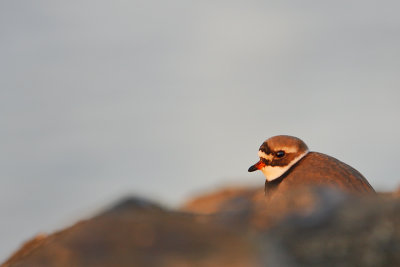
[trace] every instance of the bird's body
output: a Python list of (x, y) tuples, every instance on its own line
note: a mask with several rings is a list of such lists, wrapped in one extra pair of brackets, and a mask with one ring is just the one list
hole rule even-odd
[(308, 154), (293, 166), (291, 170), (287, 172), (277, 179), (272, 181), (266, 181), (265, 186), (265, 191), (268, 196), (278, 189), (282, 192), (294, 187), (305, 186), (330, 186), (338, 188), (349, 193), (360, 194), (374, 192), (374, 190), (365, 178), (356, 170), (350, 166), (334, 158), (324, 154), (316, 152), (309, 152)]
[(284, 194), (288, 191), (301, 186), (331, 186), (349, 193), (356, 194), (374, 193), (375, 191), (361, 173), (350, 166), (330, 156), (316, 152), (309, 152), (307, 147), (304, 142), (295, 137), (287, 136), (275, 136), (264, 142), (260, 148), (259, 153), (260, 161), (251, 167), (249, 171), (261, 170), (266, 177), (265, 188), (266, 195), (270, 196), (277, 192)]

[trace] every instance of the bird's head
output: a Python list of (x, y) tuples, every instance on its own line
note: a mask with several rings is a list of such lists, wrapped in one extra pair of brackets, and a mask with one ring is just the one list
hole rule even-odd
[(268, 182), (280, 177), (287, 171), (296, 163), (308, 153), (308, 148), (306, 144), (300, 139), (292, 136), (282, 135), (278, 135), (280, 136), (275, 136), (268, 139), (263, 143), (259, 149), (258, 155), (260, 159), (259, 161), (248, 169), (249, 173), (258, 170), (262, 171)]

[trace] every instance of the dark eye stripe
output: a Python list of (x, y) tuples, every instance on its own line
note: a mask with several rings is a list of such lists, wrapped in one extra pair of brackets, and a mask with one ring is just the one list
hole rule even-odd
[(280, 158), (276, 156), (276, 151), (274, 154), (275, 157), (274, 158), (268, 165), (273, 167), (276, 166), (285, 166), (289, 165), (292, 160), (294, 160), (295, 157), (299, 155), (295, 153), (285, 153), (285, 155), (284, 156)]

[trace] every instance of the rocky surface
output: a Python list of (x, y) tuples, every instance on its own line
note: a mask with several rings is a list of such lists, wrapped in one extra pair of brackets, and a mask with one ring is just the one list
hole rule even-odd
[[(276, 254), (268, 254), (267, 262), (274, 266), (283, 259), (291, 264), (288, 266), (400, 266), (400, 201), (392, 199), (381, 199), (377, 198), (359, 199), (350, 198), (333, 206), (332, 210), (319, 215), (315, 213), (301, 219), (290, 216), (274, 227), (264, 236), (267, 246), (280, 251)], [(274, 257), (279, 254), (278, 258)]]
[(265, 199), (262, 190), (247, 188), (230, 188), (201, 196), (187, 203), (180, 210), (168, 210), (148, 201), (133, 198), (127, 199), (101, 214), (88, 220), (82, 221), (64, 230), (47, 236), (41, 235), (28, 242), (1, 266), (254, 266), (400, 266), (400, 202), (398, 192), (365, 198), (356, 198), (328, 188), (304, 188), (287, 195), (272, 199)]

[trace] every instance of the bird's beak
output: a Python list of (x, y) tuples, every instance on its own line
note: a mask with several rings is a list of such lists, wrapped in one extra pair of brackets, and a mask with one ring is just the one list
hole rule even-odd
[(265, 165), (265, 163), (260, 160), (260, 161), (255, 164), (248, 169), (248, 172), (254, 172), (254, 171), (262, 169)]

